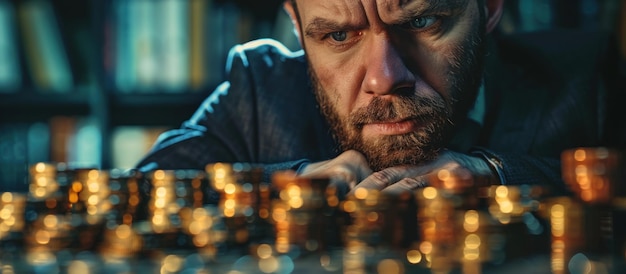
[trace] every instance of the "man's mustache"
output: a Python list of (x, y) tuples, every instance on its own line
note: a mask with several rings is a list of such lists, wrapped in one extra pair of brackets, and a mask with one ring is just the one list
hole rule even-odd
[(374, 97), (368, 105), (355, 110), (349, 117), (349, 123), (360, 129), (364, 124), (377, 123), (414, 119), (420, 121), (430, 120), (437, 116), (445, 115), (446, 111), (446, 106), (443, 100), (439, 98), (421, 97), (414, 95), (408, 96), (397, 96), (389, 98)]

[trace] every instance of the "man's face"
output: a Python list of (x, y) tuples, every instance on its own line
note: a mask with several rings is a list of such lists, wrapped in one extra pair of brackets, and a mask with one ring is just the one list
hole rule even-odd
[(358, 150), (364, 154), (375, 171), (395, 165), (416, 164), (432, 159), (445, 144), (458, 117), (463, 117), (473, 102), (481, 79), (484, 35), (484, 17), (476, 0), (297, 0), (302, 43), (309, 61), (310, 72), (318, 99), (322, 108), (343, 148)]

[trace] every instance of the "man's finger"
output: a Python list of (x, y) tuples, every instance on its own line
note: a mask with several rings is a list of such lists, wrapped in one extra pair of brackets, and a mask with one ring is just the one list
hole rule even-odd
[(410, 192), (416, 189), (424, 187), (428, 185), (428, 180), (427, 176), (421, 176), (414, 178), (404, 178), (397, 182), (383, 189), (382, 192), (389, 194), (396, 195), (406, 192)]
[(358, 184), (355, 188), (362, 188), (382, 190), (391, 185), (399, 181), (407, 176), (408, 167), (392, 167), (373, 173)]

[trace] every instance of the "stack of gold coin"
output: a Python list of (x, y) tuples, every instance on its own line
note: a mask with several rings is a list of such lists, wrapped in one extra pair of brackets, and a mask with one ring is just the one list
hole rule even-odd
[(26, 246), (28, 252), (53, 252), (61, 250), (69, 246), (71, 240), (70, 237), (71, 226), (67, 200), (67, 193), (62, 192), (62, 189), (56, 179), (57, 169), (55, 164), (47, 163), (38, 163), (30, 166), (30, 177), (29, 192), (27, 195), (27, 204), (25, 212), (26, 228), (24, 237)]
[(26, 204), (26, 195), (22, 193), (11, 192), (0, 193), (0, 265), (3, 273), (18, 273), (22, 269), (23, 257), (23, 231), (25, 227), (25, 223), (24, 216)]
[(624, 198), (624, 187), (622, 179), (623, 168), (621, 161), (622, 156), (619, 151), (604, 147), (579, 147), (563, 151), (561, 155), (562, 178), (573, 194), (571, 197), (559, 197), (545, 201), (546, 209), (544, 214), (548, 216), (551, 225), (553, 264), (554, 273), (568, 273), (589, 270), (594, 273), (619, 271), (615, 267), (619, 265), (624, 265), (624, 237), (622, 232), (624, 228), (624, 220), (615, 216), (624, 216), (620, 203)]
[(141, 200), (141, 196), (139, 190), (139, 185), (142, 175), (135, 171), (125, 171), (118, 169), (113, 169), (109, 171), (109, 179), (108, 188), (110, 192), (108, 196), (108, 202), (111, 208), (105, 218), (105, 229), (102, 242), (99, 248), (102, 256), (106, 258), (123, 259), (132, 259), (141, 248), (141, 239), (134, 229), (134, 225), (137, 221), (137, 216)]
[(373, 189), (358, 188), (348, 195), (342, 203), (340, 208), (350, 216), (350, 223), (346, 225), (344, 234), (345, 247), (343, 263), (344, 271), (355, 273), (368, 273), (377, 269), (382, 268), (393, 273), (403, 272), (405, 267), (405, 253), (417, 239), (417, 217), (414, 196), (409, 192), (398, 194), (389, 194)]
[(619, 183), (620, 179), (619, 177), (622, 171), (619, 167), (619, 163), (621, 155), (618, 151), (603, 147), (580, 147), (563, 151), (561, 155), (562, 177), (565, 182), (574, 193), (577, 198), (588, 204), (611, 204), (614, 197), (623, 195), (626, 187)]
[(418, 208), (418, 215), (420, 240), (410, 252), (412, 264), (421, 262), (435, 273), (447, 273), (456, 269), (463, 268), (465, 273), (480, 273), (482, 263), (489, 260), (489, 247), (486, 233), (490, 227), (489, 218), (484, 212), (478, 210), (479, 200), (478, 189), (475, 187), (470, 173), (462, 169), (451, 170), (447, 169), (440, 169), (430, 180), (430, 186), (415, 191)]
[[(549, 195), (547, 188), (539, 185), (495, 185), (480, 188), (480, 195), (485, 198), (489, 215), (497, 222), (498, 226), (492, 226), (491, 235), (493, 242), (491, 246), (491, 263), (498, 264), (504, 263), (506, 259), (514, 259), (542, 252), (549, 252), (549, 234), (547, 233), (546, 222), (538, 216), (542, 199)], [(531, 245), (525, 243), (529, 242), (535, 243)]]
[(571, 259), (576, 253), (584, 251), (586, 233), (584, 228), (585, 216), (583, 205), (578, 200), (566, 196), (547, 199), (542, 202), (542, 214), (546, 216), (549, 221), (551, 241), (551, 267), (552, 273), (570, 273), (569, 265)]
[(95, 250), (102, 240), (102, 234), (104, 230), (105, 218), (111, 208), (111, 204), (108, 198), (110, 193), (109, 186), (109, 176), (107, 171), (87, 168), (75, 169), (73, 179), (68, 191), (67, 196), (68, 206), (69, 206), (72, 231), (72, 242), (69, 248), (78, 251), (91, 250)]
[(135, 229), (143, 237), (143, 251), (152, 254), (156, 253), (169, 252), (168, 250), (192, 250), (196, 248), (193, 242), (194, 235), (187, 234), (191, 229), (187, 226), (191, 223), (187, 217), (195, 209), (204, 207), (203, 189), (207, 186), (206, 175), (203, 170), (156, 170), (143, 175), (145, 180), (149, 180), (151, 188), (149, 198), (147, 202), (147, 220), (135, 223)]
[(336, 247), (340, 246), (335, 223), (336, 214), (339, 203), (335, 188), (329, 186), (330, 180), (325, 178), (308, 178), (298, 177), (293, 171), (282, 171), (272, 174), (272, 185), (278, 193), (278, 198), (272, 202), (271, 221), (274, 225), (275, 233), (275, 247), (278, 253), (287, 253), (294, 250), (301, 253), (326, 252), (331, 247)]
[(270, 202), (268, 183), (262, 182), (263, 168), (244, 163), (214, 163), (206, 166), (205, 168), (211, 188), (218, 192), (220, 196), (218, 205), (219, 215), (225, 225), (226, 241), (223, 249), (229, 251), (248, 253), (247, 249), (251, 244), (263, 242), (270, 235), (271, 227), (268, 221)]
[(8, 240), (16, 238), (21, 239), (21, 236), (17, 235), (11, 235), (14, 233), (21, 233), (24, 227), (24, 212), (26, 204), (26, 196), (21, 193), (3, 192), (5, 193), (0, 193), (0, 240)]

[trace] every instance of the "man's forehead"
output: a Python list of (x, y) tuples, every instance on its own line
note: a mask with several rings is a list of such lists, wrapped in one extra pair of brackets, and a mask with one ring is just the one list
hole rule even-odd
[(359, 13), (371, 8), (375, 8), (379, 14), (382, 13), (405, 13), (403, 12), (420, 13), (432, 10), (440, 10), (446, 8), (454, 8), (465, 7), (468, 2), (473, 0), (296, 0), (301, 7), (300, 12), (316, 14), (322, 12), (328, 16), (334, 16)]
[(310, 5), (309, 4), (325, 6), (330, 6), (339, 5), (350, 6), (363, 5), (369, 3), (375, 3), (379, 7), (383, 7), (392, 9), (405, 7), (410, 6), (453, 6), (458, 5), (462, 3), (468, 2), (470, 0), (296, 0), (297, 3)]

